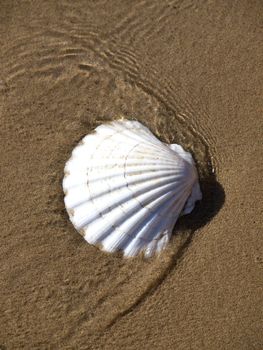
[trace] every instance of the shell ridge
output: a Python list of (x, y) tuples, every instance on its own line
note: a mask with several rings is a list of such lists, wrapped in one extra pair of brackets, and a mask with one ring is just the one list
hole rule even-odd
[[(102, 241), (103, 246), (108, 250), (113, 251), (117, 249), (123, 249), (129, 245), (131, 241), (135, 238), (140, 240), (141, 242), (142, 240), (142, 245), (145, 245), (149, 241), (143, 237), (142, 236), (138, 237), (138, 232), (144, 227), (143, 218), (142, 216), (141, 219), (136, 222), (136, 218), (131, 219), (133, 217), (130, 217), (131, 222), (131, 228), (130, 232), (128, 227), (128, 232), (126, 232), (124, 227), (119, 226), (118, 227), (116, 222), (116, 227), (114, 231), (111, 233), (104, 239)], [(152, 228), (153, 224), (158, 225), (159, 222), (160, 224), (160, 220), (159, 219), (156, 223), (156, 214), (157, 211), (152, 215), (150, 220), (152, 223), (151, 227), (148, 228), (148, 232)], [(169, 210), (165, 207), (164, 206), (163, 211), (163, 212), (167, 212)], [(147, 224), (149, 225), (149, 220)], [(136, 212), (135, 215), (137, 214)]]
[[(132, 227), (133, 233), (129, 233), (125, 232), (121, 226), (124, 221), (125, 223), (125, 217), (120, 216), (120, 218), (113, 223), (107, 221), (107, 230), (103, 232), (99, 233), (99, 235), (95, 235), (96, 238), (94, 240), (94, 237), (88, 241), (91, 243), (98, 242), (96, 241), (101, 240), (104, 245), (103, 240), (108, 237), (107, 242), (111, 242), (106, 244), (109, 250), (113, 251), (113, 246), (117, 249), (120, 244), (122, 244), (120, 238), (121, 237), (126, 234), (133, 238), (137, 237), (138, 233), (138, 226), (142, 225), (142, 227), (144, 226), (143, 222), (143, 218), (142, 216), (141, 221), (137, 221), (137, 227), (136, 224), (132, 222)], [(151, 219), (155, 226), (161, 222), (161, 227), (162, 227), (162, 221), (159, 220), (163, 215), (169, 213), (174, 204), (173, 192), (168, 205), (167, 204), (167, 198), (162, 206), (158, 205), (155, 209), (151, 216)], [(133, 214), (138, 214), (136, 208), (132, 208), (127, 214), (131, 219), (136, 220), (133, 218)], [(173, 226), (179, 215), (179, 212), (177, 216), (171, 216), (170, 220)], [(144, 242), (144, 243), (148, 243), (148, 238), (147, 240), (144, 233), (144, 238), (140, 234), (138, 238)], [(115, 234), (119, 234), (119, 237), (118, 236), (114, 238)], [(152, 234), (155, 238), (155, 234), (153, 231)], [(166, 225), (168, 224), (164, 222), (163, 224)], [(109, 248), (109, 244), (112, 247), (112, 248)], [(147, 232), (150, 230), (148, 228)], [(157, 211), (160, 210), (160, 213)], [(127, 239), (130, 240), (130, 238)]]
[[(79, 182), (78, 178), (73, 176), (75, 174), (71, 174), (71, 176), (65, 176), (62, 183), (64, 191), (69, 191), (67, 190), (73, 189), (77, 187), (80, 187), (87, 184), (88, 178), (87, 180), (87, 175), (83, 176)], [(142, 174), (143, 173), (139, 170), (131, 172), (128, 172), (127, 175), (132, 178), (140, 177), (145, 176), (143, 177), (148, 178), (148, 174), (149, 174), (154, 178), (170, 176), (174, 175), (175, 177), (176, 173), (172, 170), (161, 171), (155, 171), (153, 175), (151, 170)], [(116, 173), (114, 174), (109, 174), (103, 177), (99, 177), (92, 179), (88, 180), (90, 184), (94, 184), (95, 182), (99, 182), (107, 180), (112, 180), (116, 181), (116, 179), (121, 179), (123, 174), (124, 173)], [(140, 180), (143, 181), (143, 179)]]
[[(153, 184), (149, 185), (148, 188), (141, 189), (134, 192), (130, 189), (130, 193), (128, 193), (113, 204), (110, 205), (110, 210), (112, 210), (120, 205), (124, 204), (125, 202), (129, 202), (132, 197), (135, 201), (136, 205), (142, 208), (146, 207), (147, 204), (162, 195), (167, 193), (170, 190), (174, 190), (176, 183), (168, 184), (166, 180), (161, 186), (159, 186), (158, 190), (155, 189)], [(107, 204), (106, 208), (99, 208), (95, 202), (94, 203), (94, 198), (91, 197), (90, 200), (93, 204), (95, 210), (95, 214), (89, 217), (88, 220), (78, 225), (78, 228), (82, 228), (86, 226), (91, 222), (106, 214), (109, 210), (109, 205)], [(79, 206), (85, 204), (86, 200), (85, 198), (83, 201), (71, 206), (70, 210), (71, 209), (75, 209)], [(181, 190), (178, 195), (182, 193), (188, 185), (186, 182), (183, 187), (181, 185)], [(69, 197), (67, 196), (64, 198), (66, 199)], [(139, 198), (144, 197), (145, 198)]]
[[(72, 208), (76, 208), (77, 206), (82, 205), (83, 200), (79, 200), (75, 203), (69, 204), (70, 197), (75, 196), (75, 192), (81, 194), (80, 195), (80, 197), (84, 196), (85, 192), (85, 191), (81, 190), (80, 193), (79, 192), (79, 187), (83, 188), (81, 187), (83, 186), (75, 186), (70, 188), (72, 190), (71, 193), (67, 193), (65, 197), (68, 206), (71, 206)], [(120, 186), (115, 188), (113, 187), (103, 191), (104, 192), (98, 192), (95, 196), (94, 193), (91, 197), (96, 198), (108, 193), (109, 190), (119, 190), (127, 186), (127, 177), (128, 179), (127, 174), (125, 178), (126, 182), (124, 183)], [(175, 183), (176, 181), (180, 179), (180, 175), (175, 173), (175, 174), (171, 174), (166, 176), (163, 176), (163, 180), (166, 182), (171, 182), (168, 180), (172, 179), (171, 183)], [(89, 186), (93, 185), (92, 179), (91, 181), (90, 181), (87, 176), (87, 179), (85, 183), (87, 185), (88, 189), (89, 195), (84, 197), (84, 200), (90, 198), (90, 192), (91, 194), (93, 192), (91, 187)], [(145, 182), (146, 184), (150, 182), (148, 186), (152, 187), (152, 181), (156, 178), (158, 178), (158, 174), (154, 174), (152, 179), (149, 180)], [(101, 177), (100, 181), (104, 181), (111, 182), (113, 178), (109, 177), (104, 179), (102, 178)], [(132, 181), (128, 180), (131, 185), (139, 184), (141, 182), (137, 180)], [(121, 179), (123, 177), (122, 174), (118, 177)], [(145, 190), (149, 190), (147, 186)]]
[[(113, 224), (109, 222), (107, 218), (107, 214), (110, 212), (107, 206), (104, 210), (100, 209), (94, 205), (94, 208), (96, 208), (95, 215), (91, 216), (88, 221), (85, 221), (77, 224), (76, 221), (75, 224), (78, 228), (84, 229), (89, 227), (87, 226), (89, 225), (96, 220), (100, 220), (101, 218), (106, 220), (107, 224), (107, 226), (113, 226), (114, 228), (119, 225), (120, 219), (116, 218)], [(146, 205), (153, 201), (154, 200), (150, 197), (147, 202), (146, 200), (143, 207), (142, 208), (141, 203), (134, 203), (132, 207), (125, 213), (126, 217), (122, 214), (125, 214), (121, 212), (119, 214), (123, 220), (125, 220), (127, 216), (131, 216), (138, 211), (139, 207), (141, 209), (146, 209)], [(169, 200), (170, 198), (171, 197), (165, 198), (165, 194), (162, 196), (158, 196), (155, 198), (156, 202), (155, 206), (151, 211), (148, 207), (147, 209), (153, 214), (149, 214), (149, 215), (153, 215), (161, 204), (165, 201)], [(173, 202), (176, 201), (176, 197), (174, 193), (174, 191), (170, 191), (170, 194), (169, 194), (172, 198)], [(111, 211), (112, 211), (117, 208), (118, 208), (118, 204), (114, 209), (112, 206)], [(180, 195), (184, 190), (184, 188), (182, 188), (181, 192), (177, 195)]]
[[(149, 143), (154, 142), (159, 142), (159, 140), (154, 137), (154, 135), (147, 134), (140, 135), (142, 134), (138, 134), (134, 128), (116, 128), (116, 124), (111, 126), (109, 125), (108, 124), (107, 128), (101, 128), (101, 126), (95, 129), (96, 131), (102, 138), (106, 135), (111, 137), (115, 136), (119, 134), (131, 140), (138, 141), (142, 141), (141, 140), (145, 141), (147, 140)], [(146, 140), (145, 139), (146, 136)]]
[[(159, 188), (157, 192), (154, 188), (153, 186), (151, 190), (150, 189), (146, 190), (146, 195), (143, 190), (141, 190), (137, 191), (137, 196), (135, 197), (136, 196), (131, 197), (131, 192), (127, 194), (123, 197), (121, 198), (109, 207), (108, 203), (103, 209), (99, 209), (96, 204), (91, 197), (90, 200), (93, 204), (94, 207), (99, 214), (96, 214), (93, 220), (97, 219), (100, 215), (104, 216), (103, 215), (117, 207), (120, 206), (125, 203), (130, 201), (131, 198), (136, 199), (132, 202), (135, 202), (138, 206), (142, 208), (145, 207), (145, 203), (148, 203), (154, 199), (157, 198), (163, 194), (167, 193), (170, 190), (174, 189), (175, 184), (169, 185), (165, 184)], [(72, 205), (70, 209), (76, 209), (76, 207), (80, 206), (84, 204), (85, 204), (86, 200), (81, 201), (83, 202), (78, 202), (78, 204), (76, 205)], [(89, 217), (88, 221), (83, 223), (80, 228), (82, 228), (90, 223), (91, 219)], [(140, 198), (140, 200), (136, 197), (142, 196), (146, 196), (146, 198)]]

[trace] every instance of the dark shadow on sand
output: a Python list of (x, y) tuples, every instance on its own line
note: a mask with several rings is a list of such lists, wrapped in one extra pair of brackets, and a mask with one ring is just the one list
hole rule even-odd
[(194, 231), (204, 226), (214, 218), (223, 206), (225, 201), (225, 193), (223, 188), (214, 175), (210, 175), (210, 176), (200, 181), (200, 185), (203, 196), (202, 200), (196, 203), (194, 210), (190, 214), (182, 216), (178, 221), (176, 227), (176, 231), (182, 231), (190, 229)]
[(203, 196), (202, 200), (196, 203), (194, 210), (190, 214), (182, 216), (177, 222), (175, 226), (173, 234), (184, 234), (184, 232), (188, 231), (187, 237), (183, 244), (179, 248), (175, 254), (171, 266), (167, 269), (166, 275), (176, 266), (178, 261), (184, 254), (190, 245), (195, 235), (195, 231), (203, 227), (213, 219), (217, 214), (223, 206), (225, 201), (225, 193), (223, 188), (220, 183), (216, 180), (216, 176), (212, 174), (200, 181), (200, 185)]

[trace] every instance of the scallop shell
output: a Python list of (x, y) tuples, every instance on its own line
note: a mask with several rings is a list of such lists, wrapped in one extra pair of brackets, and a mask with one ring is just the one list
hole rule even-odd
[(168, 145), (157, 139), (147, 128), (137, 121), (119, 120), (97, 127), (94, 133), (85, 136), (72, 152), (72, 156), (65, 165), (65, 175), (63, 183), (65, 205), (71, 221), (76, 229), (82, 234), (87, 242), (94, 245), (99, 245), (103, 250), (108, 252), (123, 251), (124, 256), (131, 257), (143, 252), (148, 257), (164, 249), (170, 238), (175, 224), (179, 216), (190, 213), (194, 207), (196, 201), (202, 199), (197, 172), (192, 156), (179, 145), (175, 144)]

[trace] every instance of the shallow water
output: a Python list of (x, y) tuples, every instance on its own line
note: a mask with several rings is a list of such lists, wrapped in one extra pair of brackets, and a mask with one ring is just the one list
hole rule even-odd
[[(259, 271), (262, 265), (259, 231), (262, 223), (260, 212), (260, 191), (256, 190), (261, 181), (259, 161), (262, 149), (258, 112), (260, 84), (259, 63), (260, 52), (258, 23), (260, 3), (253, 7), (244, 1), (232, 5), (201, 1), (145, 1), (132, 2), (106, 1), (73, 1), (25, 3), (14, 4), (4, 0), (0, 16), (1, 50), (0, 57), (1, 141), (1, 175), (2, 211), (1, 284), (1, 345), (7, 349), (29, 348), (34, 349), (124, 349), (150, 348), (163, 349), (257, 349), (260, 339), (258, 329), (261, 316), (257, 306), (260, 301)], [(65, 211), (61, 184), (64, 165), (75, 145), (99, 124), (121, 117), (139, 120), (148, 127), (164, 142), (181, 144), (195, 156), (205, 198), (192, 214), (180, 220), (167, 250), (158, 258), (124, 260), (120, 254), (108, 255), (87, 244), (71, 225)]]

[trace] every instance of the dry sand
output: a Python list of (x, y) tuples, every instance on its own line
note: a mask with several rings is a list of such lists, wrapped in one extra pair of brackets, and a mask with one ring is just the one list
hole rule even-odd
[[(241, 0), (237, 1), (152, 0), (138, 1), (21, 1), (1, 0), (0, 5), (0, 78), (1, 216), (1, 250), (0, 349), (177, 349), (240, 350), (263, 349), (262, 316), (262, 220), (262, 141), (263, 127), (260, 100), (262, 88), (262, 1)], [(160, 257), (145, 261), (139, 259), (125, 260), (118, 254), (108, 255), (85, 243), (70, 223), (64, 209), (61, 183), (64, 165), (76, 143), (97, 125), (121, 116), (140, 120), (165, 142), (179, 142), (194, 153), (202, 181), (204, 200), (191, 215), (182, 219), (168, 248)]]

